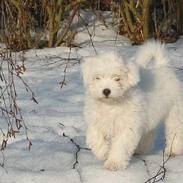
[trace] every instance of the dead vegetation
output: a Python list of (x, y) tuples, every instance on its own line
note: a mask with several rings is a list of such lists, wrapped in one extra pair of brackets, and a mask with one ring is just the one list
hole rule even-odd
[[(18, 133), (20, 133), (20, 129), (24, 127), (25, 133), (25, 138), (27, 139), (28, 143), (28, 148), (30, 149), (32, 144), (30, 139), (29, 139), (27, 131), (28, 129), (25, 123), (21, 110), (17, 101), (18, 96), (17, 89), (17, 82), (23, 83), (22, 84), (27, 92), (30, 93), (31, 97), (32, 100), (37, 103), (33, 92), (26, 82), (22, 79), (22, 75), (25, 71), (26, 69), (24, 63), (25, 60), (23, 52), (19, 54), (13, 53), (6, 49), (2, 49), (4, 50), (0, 50), (0, 117), (1, 121), (0, 132), (0, 150), (2, 154), (3, 152), (7, 146), (9, 138), (15, 138)], [(0, 165), (4, 167), (4, 160), (2, 161)]]
[(176, 41), (179, 35), (182, 34), (183, 18), (183, 12), (182, 14), (183, 6), (183, 1), (174, 0), (170, 0), (166, 1), (162, 0), (158, 1), (159, 0), (125, 0), (123, 1), (112, 1), (112, 10), (114, 14), (114, 23), (118, 26), (119, 34), (126, 35), (137, 44), (141, 43), (146, 40), (153, 37), (162, 40), (166, 42), (172, 42)]
[(183, 1), (173, 0), (164, 1), (152, 0), (126, 0), (122, 1), (116, 0), (95, 0), (90, 1), (82, 0), (36, 0), (38, 1), (30, 0), (25, 1), (23, 0), (1, 0), (0, 7), (0, 41), (5, 43), (7, 47), (17, 51), (32, 48), (55, 47), (63, 44), (67, 46), (71, 46), (77, 31), (72, 28), (73, 20), (78, 17), (79, 10), (90, 11), (101, 20), (105, 23), (103, 16), (101, 19), (101, 11), (111, 10), (113, 13), (113, 24), (117, 26), (119, 34), (125, 35), (138, 44), (149, 38), (154, 37), (169, 42), (175, 41), (182, 32), (183, 24)]
[(73, 0), (69, 1), (63, 0), (37, 0), (39, 1), (30, 0), (26, 1), (22, 0), (2, 0), (0, 6), (0, 17), (1, 27), (0, 40), (6, 44), (7, 48), (17, 51), (31, 48), (54, 47), (58, 46), (62, 44), (70, 45), (74, 37), (75, 33), (74, 31), (71, 31), (71, 25), (73, 20), (77, 13), (78, 9), (85, 0)]

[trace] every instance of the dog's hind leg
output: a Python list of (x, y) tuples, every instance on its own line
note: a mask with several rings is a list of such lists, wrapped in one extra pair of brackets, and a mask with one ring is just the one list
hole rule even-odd
[(145, 154), (149, 153), (152, 149), (154, 144), (155, 134), (155, 130), (152, 130), (148, 132), (143, 136), (142, 137), (137, 148), (135, 152), (135, 154), (142, 155), (140, 154)]
[(166, 155), (179, 155), (183, 153), (183, 105), (181, 102), (181, 100), (178, 100), (174, 105), (170, 111), (168, 116), (165, 122), (165, 128), (166, 142), (166, 146), (165, 151)]

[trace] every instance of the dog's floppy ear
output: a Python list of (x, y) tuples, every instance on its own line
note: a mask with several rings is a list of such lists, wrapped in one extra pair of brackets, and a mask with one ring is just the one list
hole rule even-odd
[(83, 81), (85, 86), (86, 86), (89, 80), (89, 76), (91, 71), (92, 64), (91, 63), (91, 57), (88, 57), (84, 59), (84, 61), (81, 65), (81, 73), (83, 77)]
[(128, 63), (127, 66), (127, 88), (129, 88), (138, 84), (139, 80), (140, 82), (139, 70), (138, 66), (134, 63), (130, 62), (132, 63)]

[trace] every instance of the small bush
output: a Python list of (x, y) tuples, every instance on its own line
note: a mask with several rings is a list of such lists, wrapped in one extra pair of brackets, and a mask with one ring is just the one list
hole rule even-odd
[(81, 8), (87, 10), (93, 11), (96, 16), (97, 11), (107, 11), (111, 10), (113, 13), (113, 23), (118, 26), (118, 33), (127, 36), (136, 43), (140, 43), (149, 38), (154, 37), (169, 42), (175, 41), (182, 32), (183, 28), (183, 0), (123, 0), (93, 0), (89, 1), (85, 0), (29, 0), (26, 1), (22, 0), (1, 0), (0, 9), (0, 41), (5, 43), (7, 47), (13, 50), (22, 50), (30, 48), (55, 47), (64, 44), (67, 46), (72, 45), (72, 42), (77, 32), (71, 29), (73, 20), (78, 14), (78, 12)]
[(77, 12), (80, 5), (86, 1), (82, 0), (28, 0), (26, 1), (22, 0), (3, 0), (0, 6), (1, 30), (0, 35), (1, 41), (5, 43), (7, 47), (13, 50), (22, 50), (30, 48), (53, 47), (58, 46), (63, 43), (69, 45), (73, 38), (75, 33), (70, 30), (71, 24)]
[(114, 14), (114, 22), (118, 25), (119, 33), (127, 35), (130, 39), (134, 41), (134, 43), (140, 43), (147, 39), (152, 37), (157, 38), (163, 40), (167, 42), (171, 42), (175, 41), (182, 32), (183, 18), (183, 1), (175, 0), (170, 0), (166, 1), (162, 0), (126, 0), (120, 1), (114, 0), (116, 1), (112, 1), (112, 10)]

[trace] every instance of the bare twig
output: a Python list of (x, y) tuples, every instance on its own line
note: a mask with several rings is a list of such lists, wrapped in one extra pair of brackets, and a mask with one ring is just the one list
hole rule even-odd
[(161, 181), (165, 179), (166, 174), (167, 170), (165, 165), (166, 165), (169, 160), (171, 159), (172, 155), (172, 149), (174, 140), (176, 136), (176, 134), (175, 134), (172, 140), (171, 146), (170, 149), (169, 155), (165, 160), (165, 147), (163, 150), (163, 158), (162, 165), (160, 165), (160, 167), (156, 173), (155, 174), (155, 175), (150, 178), (146, 181), (144, 182), (147, 183), (153, 183)]
[(26, 82), (22, 79), (21, 75), (25, 72), (24, 57), (22, 54), (18, 63), (17, 58), (15, 52), (14, 54), (9, 50), (5, 49), (0, 51), (0, 113), (1, 111), (0, 116), (7, 125), (7, 129), (0, 128), (1, 133), (3, 138), (0, 146), (0, 150), (3, 156), (3, 161), (0, 165), (0, 166), (4, 166), (4, 154), (3, 152), (7, 146), (8, 140), (10, 138), (15, 138), (18, 133), (19, 133), (21, 128), (23, 127), (25, 131), (25, 135), (29, 145), (28, 144), (29, 149), (29, 151), (32, 145), (31, 141), (28, 136), (28, 132), (27, 131), (28, 129), (26, 125), (20, 108), (17, 102), (17, 96), (18, 96), (16, 88), (17, 82), (17, 80), (21, 81), (25, 88), (27, 92), (29, 92), (31, 95), (32, 100), (37, 103), (34, 93)]
[(88, 28), (88, 25), (85, 21), (81, 15), (79, 11), (78, 12), (78, 16), (81, 20), (83, 23), (83, 24), (85, 27), (89, 36), (90, 42), (94, 50), (96, 55), (98, 54), (93, 42), (92, 37), (93, 39), (93, 34), (91, 34)]
[(67, 70), (70, 59), (71, 51), (72, 47), (70, 47), (67, 61), (63, 72), (64, 72), (64, 75), (62, 81), (59, 82), (61, 90), (65, 85), (66, 87), (66, 78)]
[(151, 176), (147, 163), (145, 159), (141, 159), (143, 162), (146, 169), (146, 170), (148, 177), (152, 177)]

